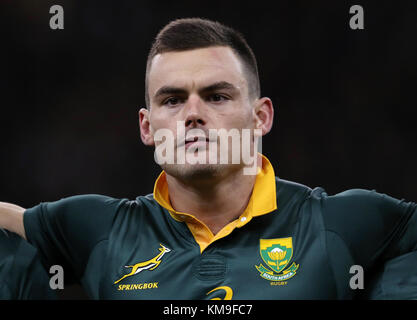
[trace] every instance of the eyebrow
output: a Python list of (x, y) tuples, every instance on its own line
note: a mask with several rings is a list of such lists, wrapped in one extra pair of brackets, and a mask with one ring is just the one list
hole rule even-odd
[[(224, 90), (239, 91), (237, 87), (230, 83), (225, 81), (219, 81), (202, 88), (199, 91), (200, 94), (203, 93), (211, 92), (219, 90)], [(156, 98), (160, 96), (167, 95), (175, 94), (182, 95), (187, 94), (187, 90), (184, 89), (179, 87), (169, 86), (164, 86), (157, 90), (157, 91), (154, 96), (154, 98)]]
[(227, 90), (238, 91), (238, 88), (237, 88), (232, 84), (228, 82), (224, 81), (220, 81), (212, 84), (199, 90), (200, 93), (205, 92), (210, 92), (220, 90)]

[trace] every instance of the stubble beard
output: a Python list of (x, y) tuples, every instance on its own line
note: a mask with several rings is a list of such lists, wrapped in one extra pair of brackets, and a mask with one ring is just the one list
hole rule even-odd
[[(180, 149), (179, 144), (184, 149), (184, 145), (175, 142), (173, 161), (167, 162), (159, 162), (160, 167), (169, 175), (179, 180), (189, 184), (204, 183), (212, 183), (237, 174), (239, 171), (244, 172), (245, 164), (242, 157), (242, 151), (240, 147), (242, 144), (242, 139), (239, 135), (238, 144), (239, 149), (233, 149), (233, 141), (227, 140), (227, 143), (222, 147), (218, 136), (216, 142), (211, 142), (204, 146), (200, 146), (195, 149), (191, 149), (185, 150), (185, 163), (183, 157), (180, 156), (183, 160), (179, 161), (179, 155), (184, 153), (180, 153)], [(255, 153), (253, 142), (249, 144), (251, 154)], [(234, 156), (234, 153), (238, 155), (237, 160)], [(253, 141), (253, 135), (249, 138)], [(213, 144), (218, 146), (213, 148)], [(256, 156), (254, 162), (256, 163)], [(236, 147), (236, 142), (234, 146)]]
[(160, 166), (167, 174), (172, 176), (177, 179), (187, 183), (193, 183), (200, 182), (202, 183), (211, 181), (220, 180), (232, 172), (236, 172), (242, 169), (242, 165), (238, 164), (191, 164), (188, 163), (184, 164), (165, 164)]

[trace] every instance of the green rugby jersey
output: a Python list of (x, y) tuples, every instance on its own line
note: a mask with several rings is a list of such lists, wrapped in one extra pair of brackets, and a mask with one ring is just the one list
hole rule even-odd
[(41, 264), (37, 254), (36, 249), (16, 234), (0, 229), (0, 300), (30, 300), (57, 299), (55, 292), (49, 286), (49, 279), (47, 274)]
[(96, 299), (331, 299), (353, 299), (356, 291), (349, 287), (351, 265), (360, 265), (367, 272), (387, 260), (415, 250), (417, 240), (417, 223), (416, 204), (398, 200), (377, 192), (358, 189), (350, 190), (329, 197), (322, 188), (312, 189), (303, 185), (277, 178), (269, 161), (264, 156), (262, 168), (258, 174), (248, 206), (239, 218), (231, 222), (214, 236), (205, 225), (190, 214), (177, 212), (171, 206), (164, 172), (157, 178), (153, 194), (138, 197), (134, 200), (118, 199), (100, 195), (79, 195), (48, 203), (42, 203), (24, 212), (24, 225), (28, 240), (37, 247), (46, 267), (55, 264), (63, 265), (66, 280), (80, 282), (90, 297)]
[(417, 274), (416, 270), (417, 262), (417, 251), (413, 251), (394, 258), (379, 266), (367, 283), (366, 288), (360, 296), (361, 299), (384, 300), (417, 300)]

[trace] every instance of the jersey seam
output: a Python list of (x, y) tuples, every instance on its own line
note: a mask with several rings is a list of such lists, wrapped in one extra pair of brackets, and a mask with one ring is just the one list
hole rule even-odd
[[(81, 275), (80, 273), (79, 281), (83, 288), (91, 299), (91, 292), (87, 291), (85, 287), (84, 286), (84, 278), (87, 267), (90, 261), (90, 258), (92, 254), (95, 249), (100, 243), (104, 241), (108, 241), (109, 237), (107, 237), (97, 241), (94, 246), (93, 245), (86, 260), (86, 263), (83, 271)], [(103, 275), (102, 273), (100, 276), (100, 284), (98, 288), (97, 289), (97, 293), (99, 296), (100, 291), (101, 283)], [(106, 251), (106, 258), (107, 256), (107, 249)]]
[(346, 243), (344, 239), (336, 232), (332, 230), (324, 228), (324, 243), (326, 255), (329, 257), (326, 260), (331, 270), (336, 286), (338, 299), (340, 299), (339, 294), (339, 286), (337, 280), (336, 274), (334, 268), (333, 263), (331, 263), (330, 255), (328, 249), (327, 243), (327, 239), (328, 237), (327, 232), (332, 233), (335, 235), (340, 238), (347, 248), (349, 248)]
[(80, 275), (80, 279), (84, 276), (86, 267), (90, 259), (92, 253), (98, 245), (100, 243), (107, 240), (108, 242), (108, 237), (101, 239), (96, 242), (92, 247), (90, 251), (86, 260), (87, 262), (84, 269), (83, 273)]
[[(332, 230), (326, 228), (323, 217), (321, 208), (318, 209), (319, 213), (320, 211), (319, 217), (322, 229), (323, 235), (322, 241), (323, 243), (325, 253), (327, 257), (326, 262), (328, 266), (331, 271), (335, 285), (336, 291), (337, 300), (341, 300), (340, 293), (339, 284), (338, 284), (335, 272), (334, 267), (330, 260), (330, 255), (328, 250), (327, 241), (327, 231), (332, 232), (338, 236), (343, 242), (350, 252), (350, 248), (347, 245), (345, 240), (336, 232)], [(319, 207), (319, 204), (313, 202), (312, 206), (316, 206)], [(316, 200), (321, 202), (321, 198)]]

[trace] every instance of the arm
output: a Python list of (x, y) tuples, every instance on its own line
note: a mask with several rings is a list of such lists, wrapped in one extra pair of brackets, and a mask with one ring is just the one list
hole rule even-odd
[(25, 209), (19, 206), (12, 204), (4, 202), (0, 202), (0, 227), (1, 227), (18, 234), (23, 238), (26, 239), (26, 236), (23, 221), (23, 214)]
[(366, 268), (410, 252), (417, 250), (417, 204), (396, 199), (387, 195), (368, 190), (352, 189), (335, 195), (326, 197), (322, 202), (324, 211), (323, 217), (326, 230), (336, 233), (343, 240), (349, 249), (356, 263)]
[(0, 228), (0, 300), (34, 300), (57, 299), (58, 297), (53, 289), (49, 287), (49, 276), (42, 266), (37, 253), (37, 250), (21, 237), (14, 233)]
[(127, 200), (122, 200), (100, 195), (89, 194), (68, 197), (52, 202), (43, 202), (36, 206), (25, 210), (23, 216), (24, 229), (27, 240), (38, 250), (40, 258), (45, 268), (49, 269), (51, 265), (57, 264), (63, 267), (65, 271), (65, 282), (69, 284), (81, 280), (95, 246), (102, 241), (108, 239), (112, 227), (113, 221), (119, 210)]

